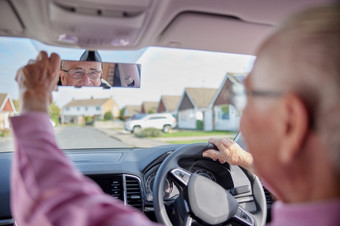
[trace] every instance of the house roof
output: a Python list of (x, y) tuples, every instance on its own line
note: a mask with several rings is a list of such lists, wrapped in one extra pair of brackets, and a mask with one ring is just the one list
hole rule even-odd
[(177, 109), (179, 102), (181, 98), (181, 96), (161, 96), (161, 100), (163, 103), (167, 111), (175, 111)]
[(231, 89), (231, 85), (237, 83), (242, 83), (245, 78), (246, 78), (247, 74), (248, 73), (232, 73), (228, 72), (225, 77), (218, 90), (215, 94), (210, 104), (210, 108), (211, 107), (219, 105), (222, 105), (230, 103), (230, 93), (227, 91)]
[(199, 108), (204, 108), (208, 107), (217, 90), (218, 89), (204, 88), (186, 88), (185, 91), (195, 106)]
[(0, 111), (15, 112), (16, 112), (16, 109), (12, 100), (10, 96), (8, 95), (10, 94), (4, 93), (0, 93)]
[(143, 102), (142, 105), (142, 111), (144, 108), (144, 112), (147, 113), (151, 110), (154, 110), (156, 112), (159, 102)]
[(226, 75), (226, 77), (223, 83), (227, 80), (228, 76), (229, 76), (235, 80), (235, 82), (242, 83), (245, 78), (246, 78), (248, 73), (232, 73), (228, 72)]
[(4, 93), (0, 93), (0, 106), (2, 106), (4, 101), (5, 101), (8, 94)]
[(133, 116), (132, 115), (140, 112), (141, 108), (141, 106), (139, 105), (127, 105), (125, 108), (125, 113), (129, 115), (129, 116)]
[(68, 107), (85, 106), (101, 106), (107, 101), (111, 99), (112, 98), (107, 98), (103, 99), (83, 99), (73, 100), (71, 101), (62, 108), (64, 108)]

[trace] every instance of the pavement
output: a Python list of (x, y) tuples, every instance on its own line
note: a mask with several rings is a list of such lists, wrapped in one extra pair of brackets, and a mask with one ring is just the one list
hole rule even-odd
[(146, 138), (139, 138), (127, 131), (123, 130), (104, 128), (102, 128), (96, 127), (97, 130), (105, 134), (110, 137), (114, 138), (127, 145), (131, 147), (139, 147), (143, 148), (150, 147), (166, 145), (169, 143)]
[(172, 141), (190, 141), (195, 140), (200, 141), (204, 140), (208, 141), (208, 139), (212, 137), (217, 138), (228, 138), (233, 139), (235, 135), (230, 135), (226, 134), (225, 136), (201, 136), (179, 137), (175, 137), (165, 138), (161, 137), (155, 138), (141, 138), (137, 137), (129, 132), (122, 129), (113, 129), (96, 127), (97, 130), (105, 134), (110, 137), (114, 138), (127, 145), (131, 147), (151, 147), (158, 146), (167, 145)]

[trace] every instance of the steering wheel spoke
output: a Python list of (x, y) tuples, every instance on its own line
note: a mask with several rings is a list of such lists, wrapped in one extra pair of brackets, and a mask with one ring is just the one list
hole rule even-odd
[(243, 225), (248, 226), (254, 226), (255, 224), (255, 220), (251, 214), (246, 210), (240, 206), (239, 206), (237, 211), (235, 215), (233, 216), (232, 220), (237, 222)]
[(183, 187), (187, 187), (189, 182), (190, 176), (191, 178), (192, 173), (182, 168), (174, 168), (176, 169), (172, 169), (169, 173), (170, 176), (175, 180)]
[(193, 222), (193, 218), (188, 214), (185, 218), (184, 220), (184, 224), (182, 225), (187, 226), (191, 226)]

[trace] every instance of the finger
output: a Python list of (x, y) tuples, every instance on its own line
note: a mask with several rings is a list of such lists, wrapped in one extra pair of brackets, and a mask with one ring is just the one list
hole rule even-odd
[(54, 71), (56, 71), (60, 69), (60, 62), (61, 64), (60, 56), (58, 54), (54, 53), (52, 53), (49, 59), (50, 65), (51, 65), (51, 69)]
[(211, 138), (207, 141), (210, 143), (214, 144), (219, 150), (223, 150), (225, 148), (223, 144), (223, 139), (215, 138)]
[(21, 79), (22, 75), (22, 69), (24, 68), (20, 68), (17, 72), (16, 77), (15, 75), (15, 80), (19, 83)]
[(224, 139), (223, 140), (224, 144), (228, 146), (230, 146), (234, 144), (235, 142), (234, 141), (227, 138), (226, 138)]
[(48, 56), (46, 52), (44, 51), (40, 51), (37, 57), (36, 61), (46, 61), (48, 58)]
[(35, 62), (35, 60), (31, 59), (28, 61), (28, 64), (34, 64)]
[(213, 144), (216, 145), (218, 139), (214, 138), (210, 138), (208, 141), (208, 142)]
[(50, 65), (51, 74), (49, 75), (53, 77), (53, 81), (52, 82), (53, 84), (57, 84), (59, 79), (60, 69), (60, 65), (61, 61), (59, 55), (55, 53), (52, 53), (49, 59)]
[(222, 153), (219, 151), (213, 149), (209, 149), (205, 151), (201, 154), (205, 157), (213, 158), (214, 160), (222, 158)]

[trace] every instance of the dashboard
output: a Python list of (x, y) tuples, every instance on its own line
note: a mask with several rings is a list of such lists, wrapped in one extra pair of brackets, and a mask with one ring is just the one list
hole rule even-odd
[[(92, 149), (63, 150), (66, 155), (81, 172), (99, 185), (105, 193), (123, 201), (125, 205), (131, 205), (145, 213), (152, 220), (156, 222), (153, 205), (153, 184), (158, 169), (167, 156), (183, 145), (168, 145), (164, 146), (149, 148), (126, 148)], [(179, 166), (193, 173), (199, 174), (216, 182), (229, 191), (244, 208), (251, 212), (257, 212), (257, 207), (253, 197), (253, 192), (249, 181), (246, 174), (238, 167), (218, 163), (204, 157), (192, 159), (180, 159)], [(5, 173), (0, 173), (0, 204), (0, 225), (12, 225), (13, 221), (11, 217), (9, 202), (10, 193), (9, 184), (10, 167), (11, 163), (12, 153), (0, 153), (0, 171)], [(173, 202), (178, 197), (180, 188), (172, 178), (168, 176), (164, 184), (163, 191), (163, 196), (164, 202)]]

